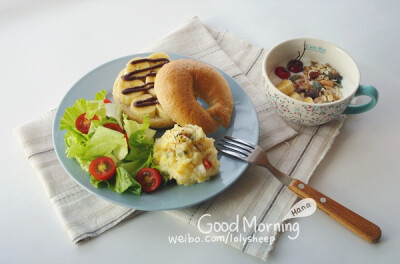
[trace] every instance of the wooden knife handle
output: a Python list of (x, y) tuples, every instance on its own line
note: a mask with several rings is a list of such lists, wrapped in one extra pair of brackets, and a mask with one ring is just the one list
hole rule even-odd
[(378, 226), (338, 203), (332, 199), (321, 193), (299, 180), (295, 179), (294, 178), (288, 188), (294, 192), (299, 196), (303, 198), (310, 198), (314, 199), (319, 209), (325, 212), (332, 218), (368, 242), (373, 243), (378, 241), (381, 236), (381, 230)]

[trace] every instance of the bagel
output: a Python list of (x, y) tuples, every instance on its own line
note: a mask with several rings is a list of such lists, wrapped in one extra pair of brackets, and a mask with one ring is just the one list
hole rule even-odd
[[(154, 88), (159, 102), (162, 106), (165, 112), (177, 123), (183, 126), (187, 124), (199, 125), (207, 135), (216, 131), (221, 124), (225, 128), (229, 126), (233, 109), (233, 101), (230, 88), (224, 77), (213, 67), (203, 62), (191, 59), (181, 59), (165, 64), (158, 72), (156, 76)], [(205, 110), (197, 100), (198, 97), (205, 101), (209, 107)]]
[[(127, 114), (128, 118), (142, 124), (144, 115), (149, 115), (150, 128), (165, 128), (172, 127), (175, 123), (163, 109), (160, 104), (154, 103), (153, 105), (136, 107), (135, 103), (151, 98), (157, 101), (157, 96), (154, 88), (151, 88), (154, 83), (157, 72), (163, 65), (169, 61), (169, 57), (166, 53), (158, 52), (150, 55), (149, 57), (143, 58), (138, 57), (134, 58), (127, 63), (125, 68), (121, 70), (115, 80), (113, 87), (113, 94), (114, 102), (121, 105), (123, 112)], [(122, 92), (127, 89), (132, 89), (133, 92), (125, 94)], [(129, 75), (130, 79), (122, 78), (127, 75)]]

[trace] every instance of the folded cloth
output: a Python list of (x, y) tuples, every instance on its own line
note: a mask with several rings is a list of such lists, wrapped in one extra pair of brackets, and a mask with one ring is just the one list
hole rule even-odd
[[(338, 120), (323, 126), (311, 127), (288, 126), (267, 103), (264, 93), (261, 71), (261, 64), (265, 51), (233, 36), (226, 32), (215, 32), (205, 26), (199, 18), (195, 17), (157, 42), (147, 51), (169, 51), (191, 56), (209, 63), (221, 69), (234, 78), (245, 90), (253, 102), (257, 111), (260, 125), (259, 145), (268, 151), (269, 158), (275, 166), (292, 176), (307, 182), (316, 167), (330, 147), (344, 120)], [(112, 204), (84, 190), (64, 171), (57, 159), (52, 142), (52, 124), (54, 120), (55, 109), (34, 120), (15, 129), (15, 134), (19, 137), (28, 159), (40, 178), (58, 215), (74, 243), (85, 241), (100, 234), (121, 222), (141, 212)], [(244, 219), (251, 221), (252, 228), (242, 229), (229, 233), (231, 239), (225, 239), (224, 242), (249, 254), (265, 260), (274, 244), (270, 241), (261, 243), (261, 239), (242, 239), (246, 238), (254, 238), (277, 237), (278, 230), (256, 228), (268, 224), (279, 223), (296, 200), (296, 196), (286, 189), (265, 169), (250, 166), (237, 182), (221, 194), (208, 201), (192, 207), (165, 212), (205, 230), (207, 222), (198, 220), (207, 215), (208, 222), (231, 223)], [(227, 235), (212, 230), (211, 234), (215, 236)]]

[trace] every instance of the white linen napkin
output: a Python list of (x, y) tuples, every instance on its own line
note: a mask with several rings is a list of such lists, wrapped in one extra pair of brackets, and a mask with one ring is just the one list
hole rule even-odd
[[(263, 82), (261, 72), (261, 63), (266, 51), (225, 32), (215, 32), (205, 26), (196, 16), (154, 44), (148, 51), (168, 51), (190, 56), (203, 60), (223, 70), (240, 84), (252, 100), (257, 111), (260, 125), (259, 145), (268, 151), (268, 157), (275, 166), (292, 176), (307, 182), (316, 167), (329, 149), (343, 122), (339, 120), (323, 126), (307, 127), (290, 126), (283, 121), (267, 103), (263, 88)], [(112, 204), (84, 190), (65, 172), (59, 163), (52, 144), (52, 126), (55, 114), (55, 109), (13, 130), (21, 142), (29, 161), (39, 176), (59, 217), (72, 241), (78, 243), (96, 236), (116, 225), (120, 222), (136, 215), (138, 211)], [(285, 188), (265, 169), (251, 166), (233, 185), (221, 194), (204, 203), (188, 208), (165, 212), (196, 226), (203, 215), (210, 215), (208, 221), (232, 223), (240, 219), (256, 219), (256, 227), (271, 223), (279, 223), (296, 200), (296, 196)], [(248, 229), (228, 234), (232, 237), (223, 242), (265, 261), (274, 243), (255, 241), (249, 239), (244, 242), (243, 238), (277, 237), (278, 230), (255, 231)], [(212, 231), (213, 236), (228, 235)], [(205, 229), (206, 222), (199, 224)], [(233, 237), (242, 237), (237, 242)]]

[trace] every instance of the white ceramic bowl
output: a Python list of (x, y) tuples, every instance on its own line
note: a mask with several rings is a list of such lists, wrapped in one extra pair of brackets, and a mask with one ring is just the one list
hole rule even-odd
[[(266, 55), (264, 59), (262, 71), (265, 82), (265, 89), (269, 102), (279, 115), (288, 121), (303, 125), (319, 125), (330, 121), (338, 117), (343, 114), (358, 114), (370, 110), (376, 105), (378, 98), (378, 91), (372, 86), (368, 86), (360, 85), (360, 72), (354, 60), (344, 51), (335, 45), (322, 40), (307, 38), (298, 38), (285, 41), (272, 48)], [(329, 103), (316, 104), (306, 103), (287, 96), (275, 87), (281, 80), (275, 73), (275, 68), (279, 66), (285, 67), (290, 60), (294, 59), (298, 55), (298, 51), (303, 52), (304, 42), (306, 43), (306, 50), (301, 60), (305, 66), (310, 65), (311, 61), (316, 61), (322, 64), (328, 63), (340, 73), (343, 78), (342, 83), (342, 90), (343, 98), (337, 101)], [(348, 105), (353, 97), (360, 95), (368, 95), (371, 99), (368, 103), (361, 105)]]

